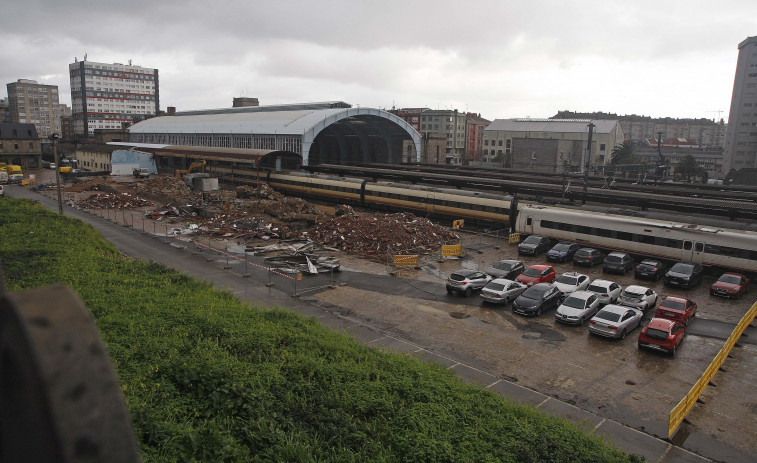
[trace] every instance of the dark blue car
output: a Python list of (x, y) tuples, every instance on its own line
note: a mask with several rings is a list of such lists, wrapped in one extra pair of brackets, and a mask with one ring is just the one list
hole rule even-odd
[(568, 262), (572, 260), (573, 256), (579, 248), (579, 244), (568, 242), (560, 242), (547, 252), (547, 260), (557, 262)]

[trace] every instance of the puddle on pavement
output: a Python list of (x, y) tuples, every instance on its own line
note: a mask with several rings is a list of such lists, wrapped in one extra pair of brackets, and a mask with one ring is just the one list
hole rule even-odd
[(470, 316), (471, 315), (460, 312), (450, 312), (450, 315), (452, 318), (461, 319), (469, 318)]

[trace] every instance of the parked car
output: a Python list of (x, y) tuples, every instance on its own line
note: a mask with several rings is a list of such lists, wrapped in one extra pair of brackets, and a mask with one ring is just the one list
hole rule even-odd
[(638, 340), (638, 347), (652, 349), (669, 353), (674, 356), (678, 347), (683, 340), (685, 335), (685, 326), (679, 323), (665, 318), (653, 318), (643, 329), (639, 335)]
[(474, 290), (478, 290), (487, 285), (492, 278), (483, 272), (475, 270), (464, 269), (452, 273), (448, 278), (446, 285), (447, 294), (457, 293), (464, 294), (466, 297), (471, 295)]
[(589, 320), (589, 329), (590, 333), (607, 337), (624, 339), (627, 333), (639, 326), (643, 317), (643, 311), (633, 308), (611, 304), (604, 307), (593, 317)]
[(526, 285), (507, 279), (498, 278), (491, 281), (481, 290), (480, 297), (486, 302), (501, 304), (507, 304), (519, 296), (527, 287)]
[(633, 259), (629, 254), (622, 252), (610, 252), (605, 258), (603, 262), (603, 271), (608, 273), (612, 272), (613, 273), (625, 274), (629, 270), (634, 267), (634, 263)]
[(621, 294), (618, 301), (622, 305), (637, 308), (646, 311), (646, 310), (655, 306), (658, 300), (658, 296), (656, 292), (649, 288), (643, 286), (633, 285), (628, 285)]
[(667, 296), (657, 308), (655, 313), (655, 317), (662, 318), (666, 318), (683, 324), (688, 326), (689, 321), (696, 316), (697, 304), (689, 299), (681, 297)]
[(563, 262), (561, 263), (572, 261), (573, 256), (579, 248), (579, 244), (568, 242), (560, 242), (547, 252), (546, 256), (548, 261)]
[(569, 294), (575, 291), (587, 289), (591, 280), (587, 275), (576, 272), (567, 272), (564, 273), (554, 281), (555, 286), (565, 295)]
[(531, 235), (518, 245), (518, 250), (519, 254), (534, 256), (546, 251), (549, 249), (550, 241), (548, 237), (536, 235)]
[(524, 271), (525, 268), (523, 262), (519, 260), (501, 260), (493, 265), (484, 272), (495, 278), (503, 278), (513, 280)]
[(571, 324), (583, 325), (584, 321), (589, 319), (596, 314), (599, 309), (600, 303), (598, 297), (593, 292), (587, 291), (575, 291), (568, 295), (557, 309), (555, 315), (555, 319), (560, 322)]
[(536, 264), (525, 269), (516, 279), (517, 282), (530, 286), (540, 283), (550, 283), (555, 279), (556, 275), (554, 268), (550, 265), (540, 264)]
[(622, 288), (617, 283), (607, 280), (597, 279), (590, 283), (587, 289), (595, 293), (598, 297), (601, 304), (610, 304), (616, 302), (622, 292)]
[(4, 188), (1, 184), (0, 187), (0, 196), (4, 196)]
[(527, 289), (513, 301), (512, 308), (513, 312), (525, 315), (539, 316), (546, 310), (557, 307), (560, 303), (562, 299), (562, 294), (554, 285), (545, 283), (540, 283), (532, 286)]
[(656, 281), (660, 279), (665, 274), (665, 266), (662, 261), (650, 259), (644, 259), (635, 267), (634, 274), (635, 278), (642, 279), (650, 279)]
[(698, 263), (686, 263), (680, 262), (673, 265), (665, 274), (663, 281), (665, 286), (676, 286), (689, 288), (701, 282), (703, 272), (702, 265)]
[(710, 286), (710, 294), (712, 295), (735, 299), (748, 292), (750, 280), (747, 276), (737, 273), (727, 272), (720, 276), (718, 280)]
[(599, 250), (592, 248), (581, 248), (577, 250), (573, 257), (573, 262), (577, 265), (582, 265), (592, 267), (602, 263), (604, 259), (604, 255)]

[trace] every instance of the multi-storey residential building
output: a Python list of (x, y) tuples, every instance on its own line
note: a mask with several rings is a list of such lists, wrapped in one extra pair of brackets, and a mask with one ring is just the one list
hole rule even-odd
[(739, 51), (737, 62), (725, 147), (725, 156), (723, 164), (723, 174), (728, 174), (732, 169), (749, 168), (757, 167), (757, 35), (746, 39), (738, 45)]
[(447, 164), (462, 164), (466, 146), (466, 124), (467, 114), (456, 110), (429, 110), (421, 112), (420, 120), (420, 131), (421, 135), (432, 133), (441, 133), (446, 135), (447, 139), (447, 144), (445, 156)]
[(129, 64), (114, 63), (110, 64), (87, 61), (85, 55), (85, 60), (69, 64), (72, 106), (72, 122), (74, 134), (79, 139), (93, 139), (95, 129), (121, 129), (125, 123), (129, 124), (143, 119), (147, 116), (156, 116), (159, 111), (159, 85), (158, 70)]
[[(589, 165), (600, 166), (609, 162), (612, 148), (624, 141), (623, 131), (617, 120), (569, 120), (524, 118), (526, 119), (496, 119), (484, 131), (483, 155), (486, 160), (502, 159), (505, 166), (525, 167), (537, 170), (554, 172), (563, 169), (573, 170)], [(587, 152), (589, 125), (593, 124), (591, 149)]]
[(0, 123), (6, 122), (10, 122), (10, 118), (9, 103), (8, 98), (0, 98)]
[(421, 133), (421, 125), (420, 121), (422, 112), (431, 110), (428, 108), (403, 108), (397, 109), (393, 108), (387, 112), (397, 116), (406, 121), (410, 125), (418, 132)]
[(466, 161), (483, 161), (483, 151), (484, 129), (492, 122), (481, 117), (480, 114), (472, 113), (467, 113), (467, 123), (466, 152), (465, 150)]
[(597, 112), (591, 113), (580, 113), (569, 111), (560, 111), (552, 119), (581, 119), (604, 120), (618, 120), (627, 139), (641, 144), (645, 138), (658, 138), (661, 132), (663, 138), (684, 138), (697, 141), (698, 145), (704, 148), (723, 148), (725, 140), (726, 125), (722, 119), (716, 121), (703, 118), (698, 119), (684, 118), (680, 119), (667, 117), (663, 118), (654, 118), (647, 116), (630, 115), (620, 116), (610, 113)]
[(39, 138), (46, 139), (51, 133), (61, 133), (60, 120), (60, 109), (58, 87), (54, 85), (45, 85), (33, 80), (20, 79), (16, 82), (7, 84), (10, 116), (10, 122), (34, 124)]

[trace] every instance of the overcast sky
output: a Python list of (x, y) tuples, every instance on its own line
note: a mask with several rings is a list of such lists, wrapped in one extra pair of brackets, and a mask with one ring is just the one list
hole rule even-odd
[[(61, 102), (71, 105), (68, 64), (87, 53), (89, 61), (128, 63), (159, 69), (161, 109), (174, 105), (179, 110), (230, 107), (234, 96), (258, 97), (261, 105), (336, 100), (367, 107), (424, 107), (477, 112), (487, 119), (518, 117), (550, 117), (559, 110), (598, 111), (659, 117), (728, 118), (739, 42), (757, 34), (757, 0), (571, 1), (330, 1), (188, 1), (28, 0), (4, 5), (0, 12), (0, 76), (5, 84), (23, 78), (60, 86)], [(4, 85), (0, 97), (8, 96)]]

